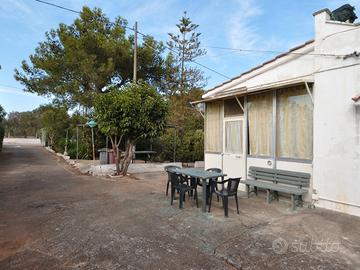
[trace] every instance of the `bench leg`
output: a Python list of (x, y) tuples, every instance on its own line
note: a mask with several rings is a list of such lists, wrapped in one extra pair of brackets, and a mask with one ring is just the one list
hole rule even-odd
[(270, 191), (271, 190), (267, 189), (267, 202), (269, 205), (271, 200), (270, 197)]
[(303, 204), (302, 195), (299, 195), (298, 198), (298, 206), (303, 207)]
[(258, 190), (256, 186), (254, 186), (254, 191), (257, 197), (258, 193)]
[(292, 211), (295, 211), (295, 195), (293, 194), (291, 194), (291, 207)]
[(246, 185), (247, 198), (251, 197), (250, 196), (250, 186), (248, 185)]

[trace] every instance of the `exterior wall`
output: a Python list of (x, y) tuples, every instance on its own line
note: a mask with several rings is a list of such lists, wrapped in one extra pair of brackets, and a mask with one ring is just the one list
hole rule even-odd
[[(314, 157), (313, 182), (314, 194), (313, 198), (318, 206), (342, 212), (360, 216), (360, 198), (358, 194), (360, 185), (360, 104), (355, 104), (350, 98), (360, 93), (360, 58), (350, 57), (345, 60), (341, 58), (315, 58), (315, 65), (316, 71), (315, 75), (314, 108)], [(360, 27), (344, 23), (336, 23), (327, 21), (329, 17), (326, 12), (316, 15), (315, 20), (316, 38), (315, 53), (350, 54), (360, 48)]]
[[(203, 98), (208, 98), (217, 93), (244, 87), (250, 91), (264, 85), (293, 79), (310, 75), (314, 80), (313, 95), (314, 103), (313, 136), (313, 163), (292, 162), (279, 160), (275, 161), (271, 158), (261, 158), (247, 157), (247, 171), (250, 166), (273, 167), (268, 161), (276, 162), (276, 167), (282, 169), (312, 173), (309, 193), (304, 199), (313, 202), (316, 206), (360, 216), (360, 198), (358, 194), (360, 186), (360, 101), (356, 103), (350, 98), (360, 94), (360, 58), (355, 56), (343, 57), (309, 55), (299, 56), (290, 55), (281, 58), (262, 67), (225, 84), (204, 95)], [(329, 21), (329, 14), (325, 11), (315, 15), (315, 42), (302, 48), (297, 52), (321, 54), (347, 55), (360, 50), (360, 25)], [(223, 167), (221, 154), (215, 154), (205, 153), (205, 167)]]
[(222, 154), (220, 153), (206, 153), (206, 151), (204, 155), (205, 163), (205, 169), (212, 168), (219, 168), (223, 169), (222, 162)]

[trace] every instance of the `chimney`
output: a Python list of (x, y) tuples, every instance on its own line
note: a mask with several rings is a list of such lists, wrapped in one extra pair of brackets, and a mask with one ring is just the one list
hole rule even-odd
[(326, 9), (322, 9), (314, 13), (313, 14), (315, 22), (315, 40), (320, 38), (324, 36), (325, 35), (324, 30), (326, 27), (326, 22), (330, 20), (331, 11), (329, 9), (325, 8)]

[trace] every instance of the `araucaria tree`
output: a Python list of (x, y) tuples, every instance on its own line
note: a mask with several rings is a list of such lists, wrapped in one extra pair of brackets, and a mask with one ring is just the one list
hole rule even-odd
[[(15, 70), (15, 78), (23, 84), (26, 91), (41, 95), (54, 97), (58, 103), (65, 103), (69, 106), (79, 105), (85, 108), (92, 108), (95, 95), (107, 91), (109, 85), (115, 85), (121, 87), (132, 80), (133, 38), (126, 35), (127, 21), (119, 16), (113, 23), (99, 8), (92, 9), (84, 7), (79, 17), (70, 25), (61, 23), (57, 29), (53, 29), (46, 33), (46, 40), (40, 43), (30, 58), (30, 63), (23, 60), (21, 70)], [(161, 55), (163, 51), (163, 46), (148, 35), (138, 47), (138, 78), (150, 82), (155, 85), (159, 83), (162, 72), (163, 61)]]
[(200, 43), (199, 36), (202, 34), (195, 32), (199, 25), (193, 23), (187, 15), (185, 11), (183, 16), (180, 20), (179, 24), (176, 25), (178, 29), (178, 33), (169, 33), (170, 41), (166, 42), (172, 52), (167, 59), (171, 58), (175, 61), (175, 65), (171, 68), (177, 68), (177, 70), (174, 74), (177, 78), (178, 83), (173, 91), (177, 93), (185, 94), (195, 88), (200, 88), (204, 87), (206, 81), (202, 71), (195, 66), (193, 62), (196, 58), (206, 54), (206, 50), (200, 48)]
[[(170, 110), (168, 122), (176, 125), (178, 134), (177, 139), (177, 157), (184, 161), (202, 160), (203, 156), (203, 119), (199, 113), (190, 106), (189, 102), (200, 99), (203, 92), (202, 88), (206, 85), (206, 79), (202, 71), (198, 68), (194, 62), (199, 57), (207, 53), (200, 45), (200, 33), (197, 32), (199, 26), (192, 22), (185, 12), (178, 24), (176, 33), (169, 33), (169, 41), (167, 44), (171, 50), (165, 61), (165, 68), (164, 89), (170, 105)], [(173, 139), (172, 131), (168, 130), (161, 138), (161, 143), (165, 147), (163, 158), (169, 160), (172, 156), (165, 153), (172, 153), (173, 145)]]
[[(119, 89), (114, 87), (107, 93), (102, 95), (98, 95), (95, 100), (95, 115), (98, 121), (100, 130), (105, 134), (110, 137), (113, 149), (116, 154), (116, 164), (117, 174), (126, 175), (133, 153), (133, 149), (136, 142), (140, 139), (153, 138), (159, 136), (165, 127), (166, 122), (167, 106), (166, 102), (161, 95), (157, 93), (156, 89), (145, 83), (141, 82), (137, 84), (129, 84)], [(123, 159), (119, 149), (120, 143), (125, 139), (126, 143), (126, 148)]]

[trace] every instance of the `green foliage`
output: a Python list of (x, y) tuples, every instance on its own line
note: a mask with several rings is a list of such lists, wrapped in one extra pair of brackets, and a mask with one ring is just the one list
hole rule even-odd
[[(201, 99), (203, 92), (201, 88), (205, 85), (206, 81), (201, 70), (195, 67), (192, 62), (198, 57), (204, 55), (207, 51), (200, 49), (200, 33), (196, 32), (198, 25), (193, 23), (185, 13), (177, 25), (178, 33), (169, 33), (170, 39), (168, 46), (177, 53), (170, 53), (167, 57), (165, 63), (166, 73), (164, 90), (168, 100), (170, 111), (167, 122), (176, 125), (177, 132), (176, 151), (176, 160), (189, 162), (203, 159), (203, 118), (195, 109), (191, 107), (190, 102)], [(167, 160), (172, 160), (173, 152), (173, 131), (169, 129), (161, 136), (160, 140), (163, 145), (160, 158)]]
[(165, 126), (165, 119), (167, 111), (167, 105), (163, 98), (159, 95), (155, 89), (147, 84), (143, 83), (139, 83), (137, 84), (131, 84), (127, 85), (121, 89), (112, 88), (109, 93), (97, 96), (95, 103), (95, 110), (100, 130), (105, 134), (110, 136), (123, 135), (132, 140), (157, 137)]
[(6, 114), (6, 113), (3, 107), (0, 104), (0, 152), (2, 151), (3, 141), (5, 133), (5, 131), (4, 124), (3, 124)]
[[(126, 174), (128, 166), (130, 162), (132, 154), (132, 147), (137, 140), (142, 139), (153, 138), (160, 135), (164, 128), (166, 123), (167, 105), (165, 101), (161, 95), (157, 93), (156, 89), (145, 83), (141, 82), (136, 84), (129, 84), (120, 89), (112, 88), (108, 93), (97, 96), (95, 100), (95, 112), (99, 128), (103, 133), (110, 137), (113, 148), (116, 152), (116, 161), (117, 173), (121, 173)], [(127, 141), (125, 156), (122, 162), (121, 169), (119, 164), (120, 160), (119, 147), (123, 137), (126, 137)]]
[(66, 131), (69, 127), (70, 123), (70, 119), (66, 108), (62, 107), (59, 107), (48, 105), (44, 106), (40, 106), (39, 111), (41, 112), (40, 117), (40, 121), (42, 126), (45, 130), (48, 138), (48, 142), (49, 146), (53, 147), (57, 150), (64, 147), (62, 147), (61, 141), (66, 135)]
[[(55, 97), (57, 103), (72, 106), (79, 104), (87, 108), (91, 108), (96, 94), (104, 92), (110, 84), (122, 86), (131, 81), (133, 68), (132, 63), (133, 56), (132, 49), (133, 37), (127, 37), (125, 29), (127, 24), (126, 20), (120, 17), (116, 18), (114, 22), (110, 22), (109, 18), (103, 13), (101, 9), (84, 7), (80, 15), (71, 25), (61, 23), (57, 29), (53, 29), (46, 33), (46, 40), (40, 43), (34, 54), (30, 56), (31, 65), (25, 61), (22, 62), (22, 71), (15, 70), (15, 79), (21, 82), (26, 87), (26, 91), (42, 95)], [(163, 60), (161, 56), (164, 48), (151, 37), (145, 37), (142, 45), (138, 47), (139, 57), (138, 78), (158, 86), (162, 71)]]
[(180, 20), (179, 24), (176, 25), (178, 29), (178, 33), (169, 33), (170, 40), (166, 43), (175, 54), (171, 53), (167, 58), (166, 67), (167, 69), (172, 71), (172, 76), (171, 74), (167, 90), (175, 94), (180, 94), (182, 95), (196, 88), (201, 88), (205, 86), (206, 80), (204, 77), (203, 72), (192, 64), (195, 59), (206, 54), (206, 50), (200, 48), (200, 42), (199, 38), (201, 34), (196, 32), (199, 25), (195, 24), (187, 16), (185, 11), (183, 16)]
[(38, 112), (36, 108), (35, 110), (31, 111), (19, 112), (11, 112), (9, 113), (5, 124), (6, 128), (6, 132), (11, 136), (16, 137), (33, 137), (37, 136), (41, 127), (39, 110)]
[(5, 118), (6, 114), (6, 113), (3, 107), (0, 105), (0, 123), (2, 123)]

